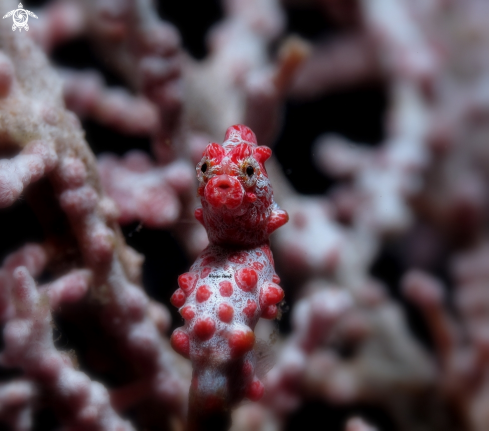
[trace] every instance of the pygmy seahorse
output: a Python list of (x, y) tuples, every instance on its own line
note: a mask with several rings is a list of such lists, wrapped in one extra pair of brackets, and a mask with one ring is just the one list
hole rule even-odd
[(263, 396), (264, 386), (255, 374), (256, 360), (253, 349), (255, 342), (254, 328), (259, 318), (274, 319), (278, 313), (277, 304), (283, 300), (284, 292), (278, 284), (280, 280), (275, 272), (273, 259), (269, 244), (269, 234), (287, 222), (289, 216), (274, 203), (272, 188), (264, 164), (273, 152), (267, 147), (258, 145), (254, 134), (247, 126), (235, 125), (227, 130), (223, 144), (212, 143), (207, 146), (196, 169), (199, 182), (198, 191), (203, 206), (195, 210), (195, 216), (208, 232), (209, 244), (188, 271), (178, 278), (179, 287), (172, 296), (171, 301), (185, 320), (184, 326), (175, 330), (171, 338), (172, 348), (192, 361), (193, 372), (190, 394), (190, 415), (197, 410), (209, 412), (228, 409), (245, 398), (255, 401)]

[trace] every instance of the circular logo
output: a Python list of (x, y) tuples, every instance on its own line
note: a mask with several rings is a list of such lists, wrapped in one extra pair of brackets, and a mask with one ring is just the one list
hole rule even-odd
[(18, 9), (14, 12), (13, 16), (13, 20), (16, 26), (21, 27), (22, 27), (27, 23), (28, 19), (28, 15), (26, 11), (22, 9)]

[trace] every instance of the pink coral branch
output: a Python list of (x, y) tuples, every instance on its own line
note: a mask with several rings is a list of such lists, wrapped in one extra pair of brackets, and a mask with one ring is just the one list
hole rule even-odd
[(10, 426), (13, 431), (28, 431), (32, 428), (33, 422), (33, 406), (37, 393), (36, 389), (33, 383), (25, 380), (15, 380), (10, 382), (0, 384), (0, 420)]
[(102, 78), (94, 71), (75, 72), (71, 71), (63, 71), (62, 75), (64, 82), (64, 96), (67, 108), (73, 111), (82, 119), (91, 118), (122, 133), (133, 135), (152, 135), (157, 132), (158, 122), (158, 114), (155, 106), (143, 97), (132, 95), (123, 88), (106, 88)]
[(403, 283), (403, 291), (406, 296), (419, 307), (428, 323), (436, 345), (441, 363), (445, 367), (449, 366), (455, 352), (455, 348), (459, 341), (459, 337), (457, 329), (451, 317), (447, 312), (444, 302), (444, 288), (439, 282), (428, 275), (418, 271), (411, 271), (404, 276)]
[(9, 255), (5, 260), (0, 272), (0, 321), (4, 322), (12, 317), (14, 312), (13, 306), (10, 297), (14, 282), (13, 277), (13, 272), (18, 266), (22, 266), (26, 267), (30, 274), (37, 277), (44, 269), (49, 259), (46, 249), (36, 244), (27, 244), (19, 250)]
[[(266, 386), (267, 386), (266, 402), (278, 416), (282, 416), (296, 409), (300, 402), (302, 387), (309, 363), (309, 358), (311, 354), (331, 332), (333, 327), (343, 315), (347, 313), (352, 304), (352, 297), (346, 292), (333, 287), (317, 292), (309, 297), (298, 302), (294, 310), (293, 319), (294, 329), (293, 334), (283, 347), (280, 356), (280, 360), (267, 376)], [(324, 370), (326, 378), (330, 378), (329, 373)]]
[(98, 166), (104, 190), (114, 199), (117, 204), (120, 214), (118, 219), (121, 224), (125, 224), (135, 221), (140, 221), (150, 227), (157, 228), (164, 228), (170, 226), (176, 222), (182, 210), (179, 196), (189, 192), (194, 182), (193, 168), (184, 160), (177, 161), (163, 167), (157, 167), (144, 153), (137, 151), (131, 151), (120, 161), (115, 156), (103, 155), (99, 160)]
[(16, 314), (6, 325), (4, 331), (5, 348), (1, 355), (0, 360), (3, 366), (11, 366), (21, 367), (27, 376), (34, 379), (37, 383), (50, 392), (58, 404), (57, 408), (64, 419), (67, 429), (118, 430), (134, 430), (128, 422), (121, 419), (112, 408), (107, 390), (99, 383), (93, 382), (84, 374), (74, 369), (73, 364), (69, 358), (56, 350), (53, 340), (51, 316), (48, 305), (36, 288), (35, 283), (25, 267), (18, 267), (14, 272), (14, 287), (12, 293), (12, 299), (15, 305)]
[(24, 189), (31, 183), (36, 181), (54, 168), (57, 161), (57, 156), (52, 147), (42, 142), (34, 142), (29, 143), (21, 152), (19, 155), (10, 160), (0, 160), (0, 208), (4, 208), (10, 206), (20, 196)]
[(41, 286), (39, 288), (39, 292), (47, 294), (51, 310), (56, 310), (64, 304), (69, 304), (79, 301), (87, 294), (92, 277), (91, 271), (86, 270), (75, 270), (47, 285)]
[[(58, 161), (54, 168), (44, 176), (46, 180), (39, 190), (43, 197), (59, 202), (59, 206), (46, 207), (43, 201), (30, 196), (32, 204), (41, 211), (45, 223), (46, 235), (54, 244), (64, 245), (65, 249), (72, 252), (60, 256), (69, 267), (80, 265), (91, 273), (91, 296), (98, 299), (98, 306), (93, 308), (100, 324), (125, 354), (127, 361), (140, 371), (137, 377), (151, 380), (151, 388), (145, 395), (169, 407), (180, 417), (184, 416), (186, 388), (184, 373), (185, 365), (178, 366), (167, 342), (161, 338), (158, 328), (148, 314), (148, 299), (141, 287), (136, 284), (140, 277), (141, 259), (126, 246), (115, 221), (117, 214), (112, 203), (102, 194), (94, 157), (83, 138), (83, 134), (75, 117), (63, 108), (61, 83), (47, 63), (46, 58), (32, 42), (25, 37), (3, 32), (1, 40), (2, 48), (10, 56), (12, 76), (6, 95), (0, 101), (0, 128), (2, 135), (8, 137), (11, 144), (30, 151), (29, 143), (35, 138), (54, 150)], [(86, 290), (86, 272), (79, 278), (73, 274), (53, 285), (52, 302), (80, 299)], [(49, 222), (53, 217), (64, 220), (60, 228), (65, 230), (66, 236), (62, 240)], [(39, 77), (38, 85), (30, 85), (29, 80), (32, 76)], [(36, 154), (52, 154), (47, 151), (36, 150)]]

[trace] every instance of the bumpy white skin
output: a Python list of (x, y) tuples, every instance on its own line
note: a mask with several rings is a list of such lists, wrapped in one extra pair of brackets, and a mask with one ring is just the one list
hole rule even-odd
[[(191, 267), (190, 272), (180, 277), (179, 285), (187, 294), (184, 305), (178, 309), (185, 319), (184, 332), (189, 335), (189, 356), (194, 368), (193, 389), (203, 402), (232, 404), (247, 396), (252, 399), (262, 396), (263, 388), (255, 375), (254, 337), (253, 331), (260, 316), (274, 317), (276, 313), (276, 305), (267, 305), (264, 294), (271, 289), (278, 292), (278, 297), (280, 301), (284, 293), (273, 281), (279, 281), (275, 273), (272, 255), (267, 244), (248, 250), (236, 250), (217, 245), (209, 245)], [(243, 270), (246, 276), (241, 277)]]
[[(190, 272), (199, 273), (199, 278), (195, 291), (188, 297), (187, 302), (192, 303), (196, 310), (196, 315), (212, 317), (216, 322), (216, 334), (230, 332), (232, 327), (237, 328), (244, 325), (254, 329), (260, 315), (261, 308), (257, 299), (257, 293), (265, 282), (271, 282), (275, 273), (273, 263), (261, 248), (237, 252), (210, 244), (191, 267)], [(207, 341), (201, 342), (199, 347), (191, 341), (190, 354), (191, 358), (198, 359), (203, 353), (202, 351), (209, 351), (210, 356), (204, 353), (206, 359), (211, 359), (212, 361), (227, 360), (231, 357), (227, 341), (224, 337), (216, 336)], [(236, 282), (234, 275), (239, 269), (253, 267), (258, 275), (257, 287), (248, 292), (241, 289)], [(234, 316), (230, 323), (220, 322), (217, 311), (219, 306), (224, 303), (229, 304), (234, 310)], [(199, 287), (204, 285), (209, 287), (211, 295), (205, 302), (199, 302), (196, 298), (196, 293)], [(231, 296), (223, 296), (220, 292), (221, 282), (231, 282), (232, 290)], [(251, 303), (256, 305), (256, 310), (252, 313), (243, 311)], [(186, 323), (186, 327), (192, 334), (193, 322)]]

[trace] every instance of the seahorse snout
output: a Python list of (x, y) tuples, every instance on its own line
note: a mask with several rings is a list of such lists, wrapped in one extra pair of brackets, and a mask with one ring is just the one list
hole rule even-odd
[(224, 206), (230, 209), (238, 208), (242, 203), (244, 195), (244, 190), (238, 179), (226, 174), (221, 174), (210, 179), (205, 188), (205, 198), (210, 205), (217, 208)]

